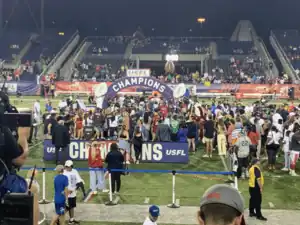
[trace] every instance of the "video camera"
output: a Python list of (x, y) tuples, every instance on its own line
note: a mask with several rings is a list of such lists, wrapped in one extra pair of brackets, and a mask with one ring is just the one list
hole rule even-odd
[[(33, 195), (29, 192), (27, 192), (27, 185), (25, 179), (17, 175), (15, 169), (9, 170), (5, 163), (5, 158), (0, 160), (4, 167), (4, 171), (0, 175), (1, 198), (0, 207), (0, 224), (9, 225), (19, 224), (21, 223), (24, 225), (33, 225)], [(6, 79), (4, 75), (4, 82), (2, 88), (0, 91), (0, 152), (5, 144), (5, 137), (3, 128), (7, 128), (11, 130), (12, 134), (16, 137), (16, 142), (18, 137), (18, 127), (31, 127), (32, 123), (32, 116), (31, 112), (27, 113), (19, 113), (16, 107), (10, 104), (9, 98), (7, 93), (5, 89)], [(13, 193), (22, 191), (13, 191), (17, 189), (18, 185), (24, 187), (22, 190), (26, 193)], [(31, 181), (29, 185), (30, 190), (32, 182), (34, 175), (32, 175)]]

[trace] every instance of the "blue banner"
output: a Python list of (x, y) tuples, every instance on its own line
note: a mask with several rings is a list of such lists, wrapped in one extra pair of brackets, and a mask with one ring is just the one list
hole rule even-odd
[(188, 145), (187, 143), (171, 142), (146, 142), (148, 143), (143, 143), (142, 150), (141, 158), (141, 162), (163, 163), (189, 163)]
[[(189, 163), (188, 147), (188, 143), (166, 142), (147, 142), (143, 143), (141, 157), (140, 162), (155, 163)], [(79, 140), (72, 140), (70, 144), (67, 148), (67, 155), (69, 159), (77, 161), (82, 160), (88, 160), (88, 150), (86, 145), (89, 141)], [(55, 161), (55, 146), (53, 146), (51, 140), (44, 140), (44, 161)], [(106, 156), (110, 149), (110, 145), (113, 143), (116, 143), (116, 141), (97, 141), (97, 144), (100, 149), (102, 158), (105, 159)]]

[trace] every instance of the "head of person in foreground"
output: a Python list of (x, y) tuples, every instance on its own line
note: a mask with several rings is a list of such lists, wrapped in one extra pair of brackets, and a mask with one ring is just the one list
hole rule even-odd
[(246, 225), (243, 213), (244, 211), (244, 202), (243, 198), (239, 192), (235, 189), (227, 185), (219, 184), (211, 187), (206, 191), (201, 199), (200, 204), (200, 209), (197, 216), (199, 224), (202, 225)]

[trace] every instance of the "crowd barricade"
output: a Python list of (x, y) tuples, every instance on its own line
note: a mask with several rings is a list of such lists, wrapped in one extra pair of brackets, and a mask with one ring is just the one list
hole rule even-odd
[[(111, 172), (135, 173), (164, 173), (171, 174), (172, 176), (172, 197), (171, 204), (168, 205), (168, 207), (173, 208), (179, 208), (180, 206), (176, 204), (176, 174), (202, 175), (226, 175), (234, 177), (233, 181), (229, 180), (229, 182), (234, 188), (238, 189), (238, 180), (236, 176), (235, 177), (233, 172), (211, 171), (196, 171), (174, 170), (154, 170), (140, 169), (142, 170), (136, 169), (100, 169), (80, 168), (76, 168), (77, 171), (85, 171), (87, 172), (92, 170), (96, 171), (103, 170), (104, 172), (108, 172), (109, 186), (109, 201), (104, 204), (108, 206), (119, 204), (117, 202), (113, 201), (113, 197), (111, 187)], [(35, 168), (38, 170), (42, 170), (42, 199), (38, 202), (41, 204), (49, 204), (51, 201), (46, 200), (46, 171), (53, 171), (56, 169), (54, 168)], [(24, 167), (20, 169), (23, 170), (29, 170), (33, 168), (29, 167)]]

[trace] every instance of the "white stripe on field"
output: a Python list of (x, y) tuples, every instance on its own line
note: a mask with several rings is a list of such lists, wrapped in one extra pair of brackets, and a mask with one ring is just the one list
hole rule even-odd
[(269, 207), (271, 208), (275, 208), (274, 204), (271, 202), (269, 202)]
[[(223, 155), (220, 155), (221, 160), (224, 167), (225, 171), (229, 172), (228, 166), (227, 165), (225, 161), (225, 159)], [(228, 175), (228, 179), (231, 179), (231, 177), (232, 176)]]
[(36, 145), (29, 146), (29, 150), (30, 150), (36, 146), (43, 143), (43, 141), (41, 141), (35, 144)]
[(149, 204), (150, 200), (150, 198), (146, 197), (144, 201), (144, 204)]

